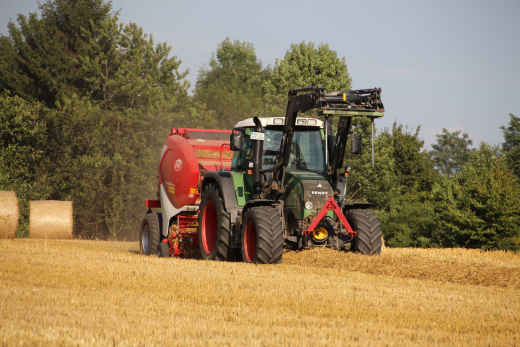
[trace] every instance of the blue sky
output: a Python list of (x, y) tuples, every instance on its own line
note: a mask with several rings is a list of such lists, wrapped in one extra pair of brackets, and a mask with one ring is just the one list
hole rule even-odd
[[(208, 61), (220, 42), (226, 38), (254, 43), (258, 58), (265, 64), (274, 65), (277, 58), (282, 59), (291, 45), (302, 42), (327, 43), (341, 57), (345, 57), (355, 88), (381, 87), (386, 113), (376, 124), (379, 129), (392, 126), (395, 121), (414, 128), (421, 126), (420, 137), (424, 139), (428, 150), (443, 128), (465, 131), (477, 146), (480, 141), (497, 144), (503, 141), (503, 134), (499, 127), (508, 123), (510, 112), (520, 117), (520, 1), (325, 1), (221, 1), (113, 0), (113, 8), (120, 11), (119, 20), (124, 23), (135, 22), (157, 41), (166, 42), (172, 47), (172, 53), (183, 61), (181, 68), (191, 70), (188, 78), (194, 86), (200, 68)], [(0, 0), (0, 33), (7, 34), (7, 22), (19, 13), (26, 14), (37, 11), (37, 0)]]

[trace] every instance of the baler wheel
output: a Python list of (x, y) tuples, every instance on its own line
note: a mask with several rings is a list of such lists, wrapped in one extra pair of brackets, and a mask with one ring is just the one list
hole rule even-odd
[(282, 262), (283, 248), (284, 239), (283, 235), (282, 220), (278, 209), (270, 206), (259, 206), (248, 209), (244, 218), (244, 226), (241, 235), (242, 258), (244, 262), (259, 264), (278, 264)]
[(216, 183), (210, 183), (205, 189), (200, 206), (199, 223), (198, 229), (199, 237), (199, 245), (202, 259), (207, 260), (230, 260), (233, 256), (233, 252), (230, 246), (230, 215), (225, 211), (219, 187)]
[(140, 233), (139, 241), (140, 245), (140, 254), (146, 255), (157, 254), (160, 238), (160, 230), (161, 214), (157, 213), (150, 213), (145, 216), (142, 222)]
[(382, 233), (380, 224), (377, 216), (373, 211), (367, 210), (356, 209), (348, 211), (346, 216), (349, 224), (357, 234), (353, 241), (353, 245), (352, 250), (355, 252), (359, 252), (366, 255), (379, 255), (381, 252), (382, 243), (381, 239)]
[(159, 244), (157, 256), (162, 258), (165, 257), (169, 257), (170, 255), (169, 243), (160, 242)]

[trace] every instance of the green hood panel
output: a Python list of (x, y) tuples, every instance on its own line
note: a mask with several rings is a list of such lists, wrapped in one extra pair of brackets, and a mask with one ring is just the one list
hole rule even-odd
[(300, 180), (326, 180), (325, 176), (321, 174), (316, 173), (309, 171), (308, 171), (288, 169), (286, 170), (286, 174), (285, 181), (288, 182), (292, 177), (296, 178)]
[[(286, 192), (282, 197), (286, 208), (294, 208), (294, 219), (303, 219), (311, 215), (315, 215), (323, 206), (329, 195), (332, 195), (332, 188), (323, 175), (307, 171), (295, 170), (287, 170), (285, 180)], [(309, 201), (313, 203), (312, 209), (305, 209), (305, 203)], [(334, 215), (331, 210), (327, 215), (331, 217)]]
[[(332, 195), (332, 189), (323, 175), (308, 171), (287, 169), (285, 177), (285, 181), (286, 191), (281, 198), (284, 202), (286, 208), (294, 208), (294, 219), (303, 219), (320, 211), (329, 195)], [(231, 172), (234, 181), (238, 207), (243, 207), (252, 196), (252, 179), (251, 175), (241, 172)], [(305, 203), (309, 201), (313, 203), (313, 209), (305, 209)], [(333, 216), (332, 210), (327, 215)]]

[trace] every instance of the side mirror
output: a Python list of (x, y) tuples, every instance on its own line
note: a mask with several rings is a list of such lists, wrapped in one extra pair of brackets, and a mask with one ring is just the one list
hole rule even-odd
[(230, 150), (233, 151), (238, 151), (242, 150), (243, 135), (241, 132), (237, 131), (233, 131), (230, 138)]
[(352, 154), (361, 154), (361, 142), (362, 138), (360, 137), (352, 137), (351, 144)]

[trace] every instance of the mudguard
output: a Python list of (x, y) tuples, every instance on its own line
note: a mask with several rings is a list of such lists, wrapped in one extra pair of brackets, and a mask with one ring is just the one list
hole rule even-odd
[(254, 199), (256, 200), (251, 200), (246, 203), (242, 211), (242, 216), (243, 214), (244, 216), (248, 209), (258, 206), (268, 206), (279, 205), (280, 203), (279, 201), (267, 199)]
[(256, 200), (251, 200), (247, 202), (242, 210), (241, 214), (242, 218), (247, 212), (250, 208), (258, 206), (275, 206), (279, 209), (280, 215), (282, 218), (282, 228), (285, 229), (285, 219), (283, 218), (283, 214), (284, 206), (283, 201), (279, 201), (267, 199), (254, 199)]
[(232, 176), (230, 172), (222, 171), (208, 171), (204, 174), (202, 183), (201, 192), (203, 192), (206, 186), (212, 182), (216, 182), (220, 188), (221, 193), (224, 206), (227, 211), (238, 208), (234, 182)]

